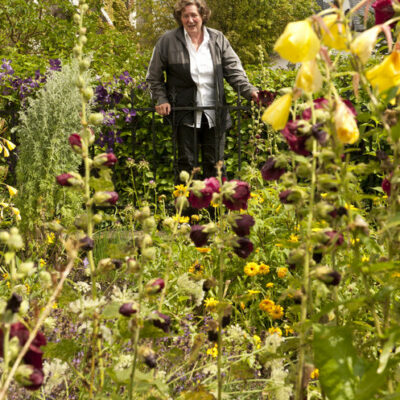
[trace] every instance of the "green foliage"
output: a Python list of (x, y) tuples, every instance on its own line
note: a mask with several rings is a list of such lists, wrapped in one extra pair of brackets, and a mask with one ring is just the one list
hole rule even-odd
[(74, 192), (65, 190), (57, 185), (55, 178), (59, 174), (71, 171), (76, 171), (79, 165), (79, 158), (72, 152), (67, 140), (71, 133), (80, 129), (80, 120), (79, 113), (80, 103), (78, 91), (73, 84), (79, 70), (76, 65), (70, 66), (66, 64), (61, 72), (54, 72), (50, 75), (45, 87), (38, 92), (35, 99), (28, 99), (28, 108), (20, 113), (20, 122), (16, 130), (19, 143), (19, 159), (17, 167), (17, 182), (19, 190), (18, 203), (22, 218), (22, 227), (30, 231), (44, 222), (57, 216), (70, 220), (80, 207), (79, 197)]

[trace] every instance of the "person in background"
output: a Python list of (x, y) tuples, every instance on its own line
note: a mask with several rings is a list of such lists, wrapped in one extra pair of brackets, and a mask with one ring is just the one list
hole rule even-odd
[[(239, 58), (224, 35), (219, 31), (205, 26), (212, 14), (204, 0), (179, 0), (174, 7), (174, 17), (180, 26), (164, 34), (156, 43), (148, 69), (146, 79), (149, 85), (152, 97), (156, 104), (156, 112), (164, 117), (171, 114), (171, 103), (178, 107), (187, 106), (214, 106), (218, 103), (226, 104), (224, 89), (224, 78), (237, 91), (247, 99), (257, 101), (258, 89), (250, 84)], [(190, 173), (197, 164), (195, 142), (201, 147), (203, 179), (216, 175), (216, 163), (223, 159), (225, 144), (225, 131), (231, 127), (231, 120), (227, 109), (220, 108), (217, 113), (213, 110), (197, 111), (177, 111), (175, 115), (177, 124), (177, 148), (178, 152), (176, 178), (183, 169)]]

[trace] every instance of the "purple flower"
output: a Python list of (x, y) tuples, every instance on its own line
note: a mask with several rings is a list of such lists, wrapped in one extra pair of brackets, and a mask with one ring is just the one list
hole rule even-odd
[(57, 176), (56, 179), (57, 183), (61, 185), (62, 186), (73, 186), (73, 181), (77, 178), (72, 175), (73, 174), (68, 173), (64, 173), (62, 174)]
[(208, 234), (203, 232), (205, 228), (204, 226), (200, 225), (195, 225), (191, 227), (190, 238), (194, 243), (196, 247), (202, 247), (206, 245), (208, 240)]
[(111, 98), (106, 88), (102, 85), (98, 85), (95, 89), (95, 101), (98, 103), (108, 104), (111, 103)]
[(128, 317), (132, 315), (133, 314), (137, 313), (138, 310), (134, 303), (130, 302), (131, 303), (124, 303), (119, 309), (119, 313), (124, 316)]
[(188, 200), (191, 206), (198, 209), (206, 208), (210, 205), (212, 198), (213, 192), (218, 193), (220, 187), (219, 182), (215, 177), (211, 177), (204, 180), (205, 186), (200, 192), (200, 197), (196, 196), (193, 191), (190, 192)]
[(157, 278), (152, 280), (146, 284), (146, 293), (149, 294), (156, 294), (160, 292), (165, 286), (165, 284), (164, 279), (160, 278)]
[(11, 60), (2, 59), (3, 63), (1, 66), (1, 67), (5, 72), (8, 75), (13, 75), (14, 73), (14, 71), (12, 67), (11, 66)]
[(170, 329), (171, 319), (169, 316), (162, 313), (158, 311), (155, 311), (154, 316), (154, 318), (152, 318), (153, 325), (158, 328), (162, 329), (165, 333), (168, 333)]
[(235, 245), (233, 249), (236, 254), (240, 257), (245, 259), (246, 258), (250, 255), (254, 248), (253, 243), (247, 238), (241, 237), (237, 239)]
[(299, 131), (298, 132), (299, 125), (298, 121), (289, 121), (281, 132), (288, 144), (291, 150), (298, 154), (305, 156), (310, 156), (311, 152), (306, 149), (306, 141), (311, 136), (305, 135), (301, 135)]
[(242, 237), (250, 234), (250, 228), (255, 225), (255, 221), (253, 217), (249, 215), (245, 214), (241, 214), (235, 217), (234, 223), (231, 224), (232, 229), (237, 235)]
[(69, 135), (69, 142), (74, 151), (79, 154), (82, 152), (82, 139), (80, 135), (76, 133)]
[(385, 192), (387, 196), (390, 196), (391, 192), (391, 183), (389, 179), (387, 178), (385, 178), (382, 182), (382, 188), (384, 192)]
[(123, 97), (123, 94), (119, 92), (115, 91), (113, 91), (111, 95), (112, 101), (113, 99), (114, 104), (119, 104), (121, 101)]
[(375, 13), (375, 25), (377, 25), (382, 24), (390, 19), (394, 16), (395, 12), (393, 6), (393, 1), (391, 0), (377, 0), (371, 5), (374, 9)]
[(103, 166), (110, 167), (114, 166), (117, 161), (117, 160), (116, 156), (112, 153), (102, 153), (104, 154), (97, 155), (93, 160), (93, 165), (96, 167), (101, 167)]
[[(313, 101), (315, 110), (318, 109), (325, 108), (327, 107), (329, 103), (327, 99), (323, 98), (318, 98)], [(312, 111), (311, 108), (308, 108), (304, 110), (302, 114), (302, 119), (306, 120), (310, 120), (311, 118)]]
[(56, 58), (57, 59), (50, 59), (49, 62), (50, 66), (50, 70), (59, 71), (61, 71), (61, 63), (60, 59)]
[(250, 188), (249, 183), (237, 180), (233, 180), (229, 182), (235, 182), (234, 194), (228, 196), (224, 194), (223, 203), (229, 210), (234, 210), (247, 209), (247, 202), (250, 197)]
[(133, 82), (133, 78), (130, 75), (128, 71), (124, 71), (119, 77), (119, 79), (125, 83), (127, 85), (132, 82)]
[(275, 167), (276, 161), (277, 160), (272, 157), (270, 157), (266, 162), (261, 169), (261, 174), (264, 180), (270, 181), (274, 180), (278, 180), (285, 172), (285, 168), (279, 168)]
[(93, 197), (93, 200), (95, 204), (99, 206), (110, 205), (115, 205), (118, 199), (118, 193), (117, 193), (113, 191), (99, 191), (101, 192), (96, 192)]
[(125, 122), (130, 123), (132, 122), (132, 120), (136, 115), (136, 111), (134, 109), (122, 108), (122, 111), (126, 114), (125, 121)]
[(44, 381), (44, 375), (42, 371), (42, 370), (36, 368), (32, 368), (32, 372), (29, 377), (28, 380), (29, 378), (30, 383), (23, 383), (22, 386), (29, 390), (35, 390), (39, 389), (42, 385)]

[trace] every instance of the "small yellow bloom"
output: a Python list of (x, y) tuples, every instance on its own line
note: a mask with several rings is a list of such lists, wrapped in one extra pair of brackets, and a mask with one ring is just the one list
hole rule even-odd
[(189, 195), (189, 191), (188, 191), (186, 186), (182, 184), (175, 186), (175, 190), (173, 192), (174, 197), (178, 197), (183, 196), (188, 197)]
[(243, 311), (245, 308), (245, 303), (244, 302), (240, 302), (240, 307)]
[(285, 336), (287, 336), (291, 334), (294, 334), (294, 329), (289, 326), (285, 325), (284, 327), (285, 331)]
[(272, 327), (268, 329), (268, 331), (270, 335), (277, 334), (278, 336), (282, 336), (282, 330), (278, 327)]
[(315, 58), (320, 48), (320, 42), (309, 21), (307, 20), (288, 23), (282, 34), (275, 43), (274, 51), (278, 52), (281, 57), (293, 63), (309, 61)]
[(53, 244), (55, 240), (55, 235), (52, 231), (51, 233), (46, 235), (46, 238), (47, 244)]
[(249, 290), (246, 292), (250, 295), (255, 295), (261, 293), (260, 291), (256, 290)]
[(3, 280), (8, 280), (9, 278), (9, 274), (7, 273), (3, 273), (2, 276)]
[(27, 283), (25, 283), (25, 287), (26, 287), (27, 294), (30, 294), (31, 290), (31, 288), (29, 284)]
[(353, 237), (350, 241), (351, 244), (354, 245), (355, 245), (355, 244), (360, 242), (360, 239), (358, 238), (354, 239)]
[(253, 338), (254, 343), (257, 349), (260, 349), (261, 345), (261, 339), (258, 335), (254, 335)]
[(304, 62), (298, 71), (295, 83), (295, 87), (302, 89), (305, 93), (310, 94), (314, 93), (321, 89), (323, 80), (323, 78), (318, 67), (316, 59)]
[(382, 63), (370, 69), (366, 73), (366, 77), (370, 83), (378, 92), (379, 95), (391, 88), (396, 86), (400, 86), (400, 51), (394, 50), (391, 54), (384, 59)]
[(11, 186), (7, 185), (6, 186), (7, 188), (10, 196), (12, 197), (16, 195), (18, 192), (19, 191), (15, 188)]
[(206, 308), (211, 309), (215, 309), (215, 308), (219, 303), (219, 301), (212, 297), (211, 298), (205, 299), (204, 302)]
[(190, 219), (190, 217), (186, 216), (180, 216), (176, 215), (172, 217), (174, 220), (181, 224), (188, 223), (189, 223)]
[(269, 312), (270, 312), (275, 305), (274, 301), (273, 301), (269, 299), (264, 299), (260, 302), (259, 307), (262, 311)]
[(263, 264), (265, 263), (260, 263), (258, 267), (258, 273), (261, 274), (268, 274), (270, 271), (270, 269), (269, 265)]
[(18, 208), (12, 207), (11, 208), (11, 209), (16, 218), (17, 221), (20, 221), (21, 219), (20, 212)]
[(297, 243), (299, 241), (299, 237), (297, 235), (291, 234), (288, 241), (293, 243)]
[(374, 47), (377, 40), (378, 35), (382, 28), (378, 25), (365, 31), (360, 34), (351, 42), (350, 47), (351, 52), (358, 57), (363, 64), (367, 62), (371, 55)]
[(55, 302), (52, 306), (53, 309), (57, 309), (58, 308), (58, 304), (56, 303)]
[(280, 278), (285, 278), (288, 272), (288, 268), (284, 267), (281, 267), (277, 269), (277, 276)]
[(191, 273), (197, 275), (201, 275), (204, 271), (204, 266), (202, 266), (196, 259), (196, 261), (189, 269), (189, 273)]
[(43, 267), (47, 264), (46, 261), (42, 258), (40, 258), (39, 263), (40, 261), (40, 266)]
[(315, 369), (311, 372), (310, 377), (312, 379), (318, 379), (319, 377), (319, 369), (315, 368), (317, 369)]
[(279, 305), (274, 305), (268, 312), (268, 313), (273, 320), (280, 319), (284, 316), (284, 314), (283, 307)]
[(266, 284), (266, 288), (273, 288), (274, 287), (274, 283), (273, 282), (269, 282), (267, 283)]
[(215, 343), (214, 347), (207, 349), (207, 355), (211, 355), (214, 359), (215, 358), (218, 356), (218, 345), (216, 344)]
[(280, 243), (276, 243), (275, 246), (277, 247), (281, 247), (284, 246)]
[(196, 250), (201, 253), (209, 253), (211, 252), (211, 248), (207, 247), (196, 247)]
[(253, 276), (257, 275), (258, 271), (259, 271), (259, 267), (257, 263), (253, 262), (250, 262), (246, 264), (244, 268), (244, 273), (249, 276)]
[(274, 100), (274, 101), (265, 111), (262, 117), (262, 121), (267, 124), (270, 124), (274, 130), (280, 130), (284, 128), (288, 120), (290, 110), (293, 97), (291, 93), (288, 93)]
[(369, 262), (370, 261), (370, 257), (368, 256), (363, 256), (361, 259), (362, 262)]
[(335, 127), (337, 136), (340, 142), (347, 144), (353, 144), (358, 140), (359, 136), (359, 132), (356, 120), (355, 120), (354, 116), (348, 107), (343, 102), (339, 100), (336, 106), (334, 116)]
[(3, 138), (3, 140), (6, 145), (10, 151), (16, 148), (16, 145), (12, 142), (8, 140)]
[(393, 272), (391, 275), (391, 277), (396, 278), (400, 278), (400, 272)]
[(200, 220), (200, 216), (196, 214), (194, 214), (190, 217), (193, 222), (198, 222)]
[(327, 16), (323, 17), (323, 20), (329, 30), (330, 33), (328, 33), (324, 30), (322, 30), (322, 40), (325, 45), (331, 48), (339, 50), (348, 50), (347, 41), (345, 26), (341, 21), (338, 21), (338, 14), (327, 15)]

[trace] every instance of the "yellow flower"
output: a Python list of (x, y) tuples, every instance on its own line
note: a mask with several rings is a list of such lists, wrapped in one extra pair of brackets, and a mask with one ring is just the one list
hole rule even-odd
[(262, 311), (269, 312), (270, 312), (275, 305), (274, 301), (273, 301), (269, 299), (264, 299), (260, 302), (259, 307)]
[(378, 35), (382, 28), (378, 25), (361, 33), (351, 42), (350, 47), (351, 52), (358, 57), (363, 64), (367, 62), (371, 55), (373, 49), (375, 45)]
[(205, 307), (211, 309), (215, 309), (215, 308), (219, 303), (219, 301), (212, 297), (205, 300), (204, 301)]
[(285, 331), (285, 335), (287, 336), (294, 333), (294, 329), (287, 325), (284, 326)]
[(312, 379), (318, 379), (319, 377), (319, 369), (315, 368), (317, 369), (315, 369), (311, 372), (310, 377)]
[(190, 217), (193, 222), (198, 222), (200, 220), (200, 216), (196, 214), (195, 214)]
[(196, 259), (196, 261), (189, 269), (189, 273), (200, 275), (204, 272), (204, 266), (202, 266)]
[(207, 253), (211, 252), (211, 248), (207, 247), (196, 247), (196, 250), (201, 253)]
[(276, 207), (275, 211), (277, 214), (282, 207), (282, 204), (280, 204)]
[(207, 349), (207, 355), (211, 355), (214, 359), (215, 358), (218, 356), (218, 346), (216, 343), (215, 346), (211, 348)]
[(359, 132), (358, 128), (357, 123), (352, 113), (348, 107), (343, 102), (339, 100), (336, 106), (334, 116), (335, 127), (337, 136), (340, 142), (347, 144), (353, 144), (358, 140), (359, 136)]
[(250, 295), (255, 295), (261, 293), (260, 291), (256, 290), (249, 290), (246, 292)]
[(380, 94), (395, 86), (400, 86), (400, 51), (394, 50), (390, 55), (386, 57), (381, 64), (377, 65), (366, 72), (366, 77), (372, 86), (377, 89), (378, 93)]
[(3, 138), (3, 141), (6, 145), (10, 151), (14, 149), (15, 149), (16, 145), (10, 141), (6, 139)]
[(254, 343), (257, 349), (260, 349), (261, 345), (260, 345), (261, 343), (261, 339), (258, 335), (254, 335), (253, 338)]
[(391, 277), (396, 278), (400, 278), (400, 272), (393, 272), (391, 275)]
[(265, 263), (260, 263), (258, 267), (258, 273), (261, 274), (268, 274), (270, 271), (270, 269), (269, 265), (263, 264)]
[(274, 101), (265, 111), (262, 117), (262, 121), (267, 124), (270, 124), (274, 130), (280, 130), (284, 128), (288, 120), (291, 105), (292, 101), (292, 94), (288, 93), (274, 100)]
[(274, 50), (282, 57), (293, 63), (309, 61), (315, 58), (320, 48), (320, 42), (316, 34), (312, 28), (310, 21), (306, 20), (289, 23), (282, 34), (275, 43)]
[(348, 50), (347, 42), (345, 26), (341, 21), (338, 21), (338, 14), (331, 14), (333, 15), (328, 15), (323, 18), (325, 24), (329, 30), (329, 34), (324, 30), (322, 30), (322, 40), (325, 45), (332, 48), (339, 50)]
[(350, 243), (353, 245), (354, 245), (359, 242), (360, 242), (360, 239), (359, 238), (353, 239), (354, 238), (350, 239)]
[(258, 271), (259, 271), (259, 267), (257, 263), (253, 262), (250, 262), (246, 264), (244, 268), (244, 273), (249, 276), (253, 276), (257, 275)]
[(20, 212), (18, 208), (12, 207), (11, 208), (11, 209), (16, 218), (17, 221), (20, 221), (21, 219)]
[(54, 243), (55, 238), (55, 234), (52, 232), (51, 233), (46, 235), (46, 238), (47, 244), (50, 244)]
[(272, 319), (281, 319), (284, 315), (283, 307), (279, 305), (274, 305), (268, 312), (268, 313)]
[(321, 89), (322, 85), (323, 78), (318, 67), (316, 59), (304, 62), (298, 71), (295, 83), (295, 87), (302, 89), (305, 93), (310, 94), (314, 93)]
[(268, 331), (270, 335), (277, 334), (278, 336), (282, 336), (282, 330), (278, 327), (272, 327), (268, 329)]
[(288, 269), (285, 267), (281, 267), (277, 269), (277, 276), (280, 278), (285, 278), (288, 272)]
[(362, 262), (369, 262), (370, 261), (370, 257), (368, 256), (363, 256), (361, 259)]
[(176, 215), (172, 217), (174, 220), (181, 224), (188, 223), (189, 223), (190, 219), (190, 217), (186, 216), (180, 216)]
[(7, 188), (10, 196), (12, 197), (16, 195), (18, 192), (19, 191), (15, 188), (11, 186), (7, 185), (6, 186)]
[(3, 273), (2, 276), (3, 280), (8, 280), (9, 278), (9, 274), (7, 273)]
[(270, 288), (274, 287), (274, 283), (270, 282), (269, 281), (266, 285), (266, 288)]
[(240, 302), (240, 307), (243, 311), (245, 309), (245, 305), (244, 302)]
[(293, 243), (297, 243), (299, 241), (299, 237), (297, 235), (291, 234), (288, 241)]
[(41, 258), (40, 257), (39, 263), (40, 261), (40, 266), (43, 267), (47, 264), (45, 260)]
[(31, 291), (31, 288), (29, 284), (27, 283), (25, 283), (25, 285), (27, 293), (28, 295)]
[(178, 197), (183, 196), (188, 197), (189, 195), (189, 191), (188, 191), (186, 186), (182, 184), (175, 186), (175, 190), (173, 192), (174, 197)]
[(277, 247), (281, 247), (284, 246), (280, 243), (276, 243), (275, 246)]

